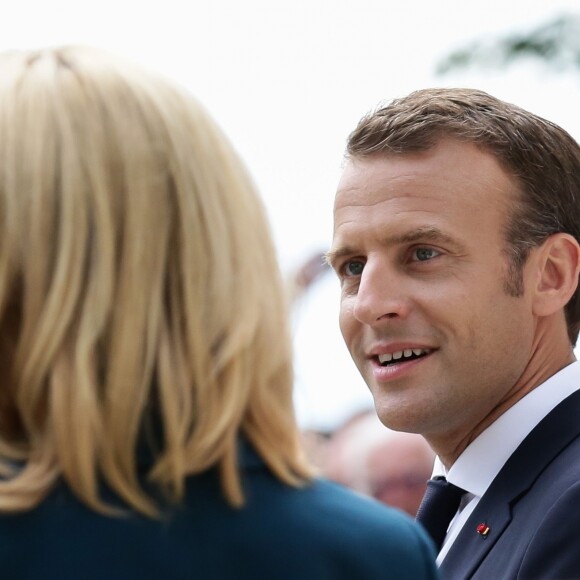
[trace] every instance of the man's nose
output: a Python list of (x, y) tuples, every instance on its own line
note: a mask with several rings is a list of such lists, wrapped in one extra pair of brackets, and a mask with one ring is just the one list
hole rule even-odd
[(408, 316), (410, 299), (402, 275), (393, 268), (378, 261), (373, 263), (367, 262), (361, 276), (353, 312), (356, 319), (360, 322), (372, 326), (396, 319), (404, 319)]

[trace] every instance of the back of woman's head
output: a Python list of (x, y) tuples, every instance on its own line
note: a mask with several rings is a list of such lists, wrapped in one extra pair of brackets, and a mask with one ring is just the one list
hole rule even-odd
[[(155, 505), (142, 489), (136, 466), (137, 449), (145, 445), (152, 458), (149, 478), (177, 501), (182, 497), (185, 476), (218, 467), (226, 499), (236, 506), (243, 502), (236, 453), (236, 438), (243, 432), (280, 480), (297, 485), (308, 472), (300, 456), (292, 414), (290, 349), (278, 269), (264, 213), (247, 174), (224, 136), (195, 100), (166, 81), (91, 49), (65, 48), (0, 56), (0, 439), (1, 467), (0, 510), (25, 510), (39, 503), (61, 476), (81, 499), (96, 509), (108, 510), (98, 497), (101, 479), (134, 509), (154, 515)], [(149, 424), (158, 425), (152, 442), (145, 433)]]

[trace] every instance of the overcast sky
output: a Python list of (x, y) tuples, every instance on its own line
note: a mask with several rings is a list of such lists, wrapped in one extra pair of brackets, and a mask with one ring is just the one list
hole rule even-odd
[[(283, 269), (290, 270), (311, 253), (328, 247), (332, 233), (332, 205), (346, 137), (361, 116), (378, 103), (427, 86), (470, 86), (484, 89), (559, 123), (580, 139), (580, 119), (577, 112), (580, 93), (580, 74), (554, 73), (536, 64), (515, 65), (503, 71), (473, 70), (438, 78), (435, 74), (437, 62), (452, 50), (475, 40), (529, 29), (561, 13), (580, 11), (579, 0), (490, 0), (486, 2), (414, 0), (399, 2), (387, 0), (295, 0), (283, 3), (274, 0), (136, 1), (21, 0), (9, 4), (0, 20), (0, 49), (25, 48), (58, 44), (80, 43), (111, 49), (159, 71), (187, 86), (205, 105), (228, 134), (248, 166), (265, 200)], [(298, 413), (302, 424), (326, 428), (343, 419), (357, 405), (368, 404), (369, 398), (341, 345), (336, 320), (338, 301), (336, 282), (328, 276), (299, 307), (296, 316)]]

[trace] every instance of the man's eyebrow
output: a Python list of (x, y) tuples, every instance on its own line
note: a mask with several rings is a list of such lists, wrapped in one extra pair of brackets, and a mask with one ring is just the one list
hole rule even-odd
[[(459, 242), (436, 227), (432, 226), (426, 226), (414, 229), (414, 230), (397, 235), (387, 236), (382, 240), (382, 245), (389, 246), (422, 242), (434, 242), (450, 244), (457, 247)], [(325, 255), (325, 260), (331, 267), (343, 257), (358, 254), (357, 250), (353, 247), (348, 246), (345, 246), (334, 249), (330, 249)]]
[(436, 227), (432, 226), (425, 226), (413, 230), (400, 235), (387, 237), (384, 241), (387, 245), (407, 243), (413, 243), (422, 241), (447, 243), (456, 245), (458, 243), (453, 238)]
[(334, 268), (334, 264), (342, 258), (349, 255), (351, 255), (356, 252), (354, 249), (348, 246), (344, 246), (336, 249), (331, 249), (324, 254), (324, 258), (326, 262), (330, 266)]

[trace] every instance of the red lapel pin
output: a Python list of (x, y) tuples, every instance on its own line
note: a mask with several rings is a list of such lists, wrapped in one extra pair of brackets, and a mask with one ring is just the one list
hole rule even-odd
[(477, 533), (481, 535), (482, 537), (486, 538), (490, 531), (490, 529), (485, 522), (483, 522), (478, 525), (476, 529)]

